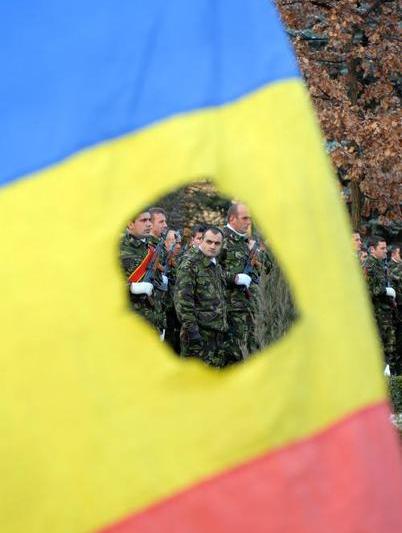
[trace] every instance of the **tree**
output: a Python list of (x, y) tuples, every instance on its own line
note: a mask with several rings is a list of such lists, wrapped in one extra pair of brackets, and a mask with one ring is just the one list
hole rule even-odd
[(401, 217), (401, 187), (400, 183), (401, 165), (399, 154), (399, 137), (401, 84), (398, 75), (400, 68), (400, 41), (398, 25), (398, 3), (393, 0), (374, 0), (368, 1), (346, 0), (277, 0), (278, 6), (295, 48), (301, 70), (312, 98), (326, 141), (326, 145), (343, 189), (343, 195), (350, 208), (353, 227), (358, 230), (364, 222), (377, 223), (398, 229)]

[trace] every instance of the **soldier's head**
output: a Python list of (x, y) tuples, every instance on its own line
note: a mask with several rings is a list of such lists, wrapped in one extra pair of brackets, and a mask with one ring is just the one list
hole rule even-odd
[(203, 235), (207, 227), (203, 224), (199, 224), (195, 226), (194, 226), (192, 230), (190, 244), (190, 246), (195, 247), (199, 247), (202, 241)]
[(170, 250), (176, 243), (176, 234), (175, 230), (171, 229), (167, 232), (165, 240), (165, 246), (167, 250)]
[(130, 234), (134, 235), (135, 237), (140, 238), (150, 235), (151, 229), (152, 229), (151, 216), (147, 210), (146, 212), (141, 213), (128, 224), (127, 228)]
[(369, 249), (370, 255), (371, 255), (377, 259), (382, 260), (386, 258), (387, 252), (387, 247), (386, 242), (384, 238), (379, 236), (374, 236), (370, 238), (369, 243)]
[(400, 245), (398, 244), (396, 245), (392, 245), (390, 248), (391, 260), (395, 261), (396, 262), (401, 262), (400, 247)]
[(165, 210), (159, 207), (153, 207), (149, 210), (151, 217), (152, 227), (151, 234), (155, 237), (160, 238), (162, 234), (166, 232), (167, 228), (167, 216)]
[(242, 234), (246, 234), (249, 229), (251, 225), (251, 217), (248, 208), (245, 204), (238, 203), (234, 203), (229, 207), (227, 214), (227, 221), (230, 226), (237, 232)]
[(223, 241), (223, 234), (221, 230), (217, 227), (212, 226), (212, 227), (207, 228), (203, 235), (199, 248), (205, 256), (212, 258), (218, 256), (221, 250)]
[(353, 232), (352, 235), (352, 243), (356, 252), (358, 252), (361, 250), (362, 242), (361, 237), (359, 232)]
[(361, 248), (361, 249), (358, 253), (359, 259), (362, 265), (364, 263), (368, 256), (368, 252), (367, 249), (363, 248)]

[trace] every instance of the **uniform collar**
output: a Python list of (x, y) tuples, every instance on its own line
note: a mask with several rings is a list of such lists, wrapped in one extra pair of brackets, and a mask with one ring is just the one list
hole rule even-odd
[(238, 236), (243, 237), (241, 238), (247, 239), (248, 237), (247, 233), (242, 234), (237, 231), (229, 224), (229, 223), (225, 226)]
[(211, 265), (217, 266), (217, 262), (216, 258), (213, 258), (206, 256), (200, 249), (199, 252), (202, 256), (202, 264), (206, 267), (207, 267)]

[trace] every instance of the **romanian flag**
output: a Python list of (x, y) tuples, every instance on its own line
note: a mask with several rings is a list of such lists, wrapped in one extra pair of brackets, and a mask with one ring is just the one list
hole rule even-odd
[[(401, 467), (396, 438), (389, 423), (385, 386), (381, 374), (380, 350), (361, 275), (351, 249), (347, 220), (303, 83), (274, 6), (267, 0), (25, 1), (3, 2), (0, 9), (0, 115), (1, 119), (0, 194), (1, 259), (0, 264), (0, 530), (5, 533), (204, 533), (396, 533), (402, 531)], [(130, 313), (118, 258), (118, 239), (131, 215), (167, 192), (204, 176), (212, 177), (221, 193), (247, 201), (288, 278), (300, 316), (284, 338), (241, 365), (219, 371), (176, 357), (141, 318)]]

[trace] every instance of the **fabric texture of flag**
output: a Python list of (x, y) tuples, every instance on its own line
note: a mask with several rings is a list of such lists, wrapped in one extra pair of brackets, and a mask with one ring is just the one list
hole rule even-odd
[[(402, 531), (401, 502), (401, 465), (396, 439), (388, 420), (389, 414), (380, 363), (380, 350), (361, 275), (351, 250), (346, 217), (305, 89), (275, 8), (268, 0), (79, 1), (32, 2), (4, 2), (0, 9), (1, 46), (0, 114), (1, 118), (0, 195), (1, 244), (0, 529), (6, 533), (160, 532), (347, 533), (396, 533)], [(212, 177), (220, 192), (247, 202), (287, 276), (301, 316), (282, 340), (243, 364), (221, 372), (175, 357), (141, 319), (129, 311), (118, 261), (118, 237), (130, 216), (167, 192), (202, 177)]]

